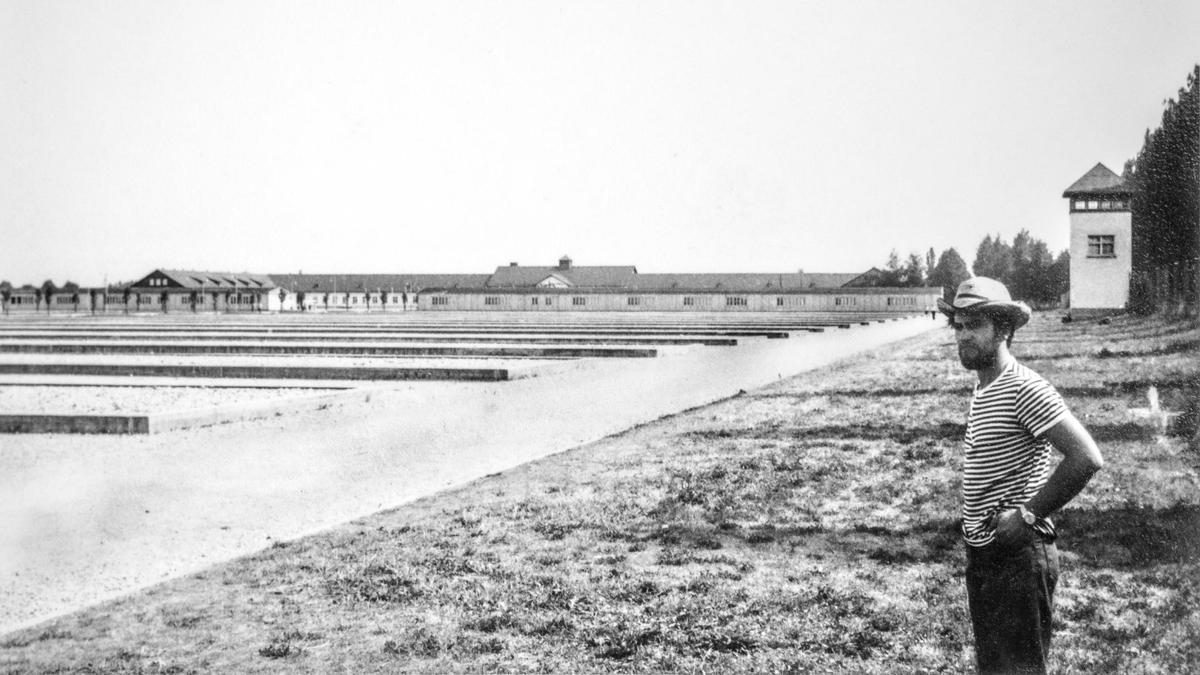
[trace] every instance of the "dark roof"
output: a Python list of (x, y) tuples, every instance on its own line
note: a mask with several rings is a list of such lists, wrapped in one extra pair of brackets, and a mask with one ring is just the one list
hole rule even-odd
[(635, 284), (638, 274), (635, 266), (571, 266), (565, 269), (559, 266), (511, 266), (499, 266), (486, 282), (487, 288), (530, 288), (535, 287), (548, 277), (554, 276), (572, 287), (628, 287)]
[[(153, 277), (167, 277), (172, 283), (171, 287), (200, 290), (221, 289), (269, 289), (276, 286), (268, 275), (243, 272), (235, 273), (192, 270), (157, 269), (151, 273), (128, 285), (132, 287), (148, 287), (147, 281)], [(153, 287), (157, 290), (170, 290), (167, 288)]]
[(879, 286), (884, 274), (878, 267), (873, 267), (845, 282), (842, 286), (851, 287), (864, 287)]
[(486, 274), (270, 274), (270, 278), (280, 287), (295, 292), (372, 292), (384, 290), (400, 292), (407, 291), (414, 292), (429, 287), (482, 287), (490, 276)]
[(1063, 197), (1069, 198), (1074, 196), (1091, 195), (1123, 195), (1132, 194), (1133, 190), (1128, 187), (1123, 178), (1109, 169), (1103, 163), (1099, 163), (1064, 191)]
[(815, 288), (831, 288), (838, 287), (859, 274), (756, 273), (662, 273), (638, 275), (633, 288), (647, 291), (670, 290), (740, 291), (787, 290), (805, 290)]

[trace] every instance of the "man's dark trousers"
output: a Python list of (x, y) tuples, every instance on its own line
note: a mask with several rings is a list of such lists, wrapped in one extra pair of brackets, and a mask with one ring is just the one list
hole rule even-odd
[(995, 542), (982, 547), (967, 546), (967, 564), (966, 577), (969, 605), (975, 638), (977, 662), (980, 673), (1044, 673), (1051, 635), (1051, 611), (1053, 594), (1059, 574), (1059, 555), (1054, 543), (1035, 536), (1031, 542), (1017, 546), (1003, 546)]

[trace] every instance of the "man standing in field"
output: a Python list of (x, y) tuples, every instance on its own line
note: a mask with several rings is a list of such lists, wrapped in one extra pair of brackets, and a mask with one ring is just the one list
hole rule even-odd
[[(951, 305), (939, 300), (939, 310), (947, 314), (956, 336), (959, 359), (966, 368), (977, 372), (978, 381), (968, 412), (962, 487), (962, 531), (967, 547), (966, 581), (979, 671), (983, 672), (1045, 672), (1051, 633), (1051, 606), (1059, 569), (1055, 527), (1049, 516), (1077, 495), (1104, 463), (1096, 444), (1053, 387), (1033, 371), (1018, 363), (1009, 351), (1014, 332), (1028, 322), (1031, 313), (1026, 304), (1012, 301), (1006, 286), (988, 277), (975, 277), (962, 282)], [(1051, 446), (1064, 455), (1054, 472), (1050, 472)]]

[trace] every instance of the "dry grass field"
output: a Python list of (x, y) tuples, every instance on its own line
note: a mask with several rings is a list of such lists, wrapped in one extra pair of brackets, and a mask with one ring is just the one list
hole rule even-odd
[[(938, 330), (843, 363), (662, 420), (312, 537), (293, 541), (0, 639), (0, 670), (16, 672), (746, 672), (930, 672), (971, 670), (973, 658), (963, 585), (963, 554), (955, 528), (963, 422), (973, 377), (955, 364), (949, 330)], [(1108, 466), (1059, 517), (1064, 577), (1056, 597), (1055, 672), (1195, 672), (1200, 666), (1200, 452), (1195, 441), (1200, 387), (1200, 326), (1138, 319), (1062, 324), (1046, 314), (1017, 336), (1014, 353), (1057, 385), (1102, 446)], [(1134, 413), (1152, 383), (1167, 409), (1185, 412), (1165, 433)]]

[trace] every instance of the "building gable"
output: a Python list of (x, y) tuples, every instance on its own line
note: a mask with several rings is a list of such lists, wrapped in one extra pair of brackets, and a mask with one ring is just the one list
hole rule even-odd
[(184, 286), (179, 281), (162, 269), (157, 269), (152, 272), (141, 279), (131, 284), (131, 286), (141, 288), (178, 288)]
[(572, 286), (570, 282), (555, 274), (550, 274), (536, 284), (537, 287), (542, 288), (568, 288)]

